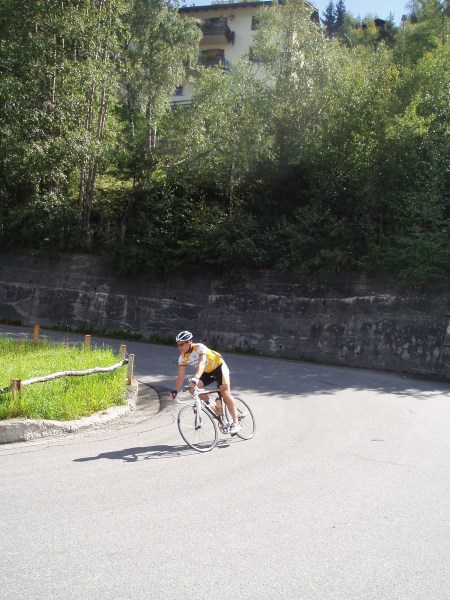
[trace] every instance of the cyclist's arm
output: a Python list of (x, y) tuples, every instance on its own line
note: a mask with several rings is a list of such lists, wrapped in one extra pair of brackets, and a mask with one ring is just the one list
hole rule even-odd
[(183, 383), (185, 378), (186, 366), (182, 365), (180, 365), (178, 369), (178, 374), (175, 382), (174, 391), (178, 392), (182, 389)]
[(202, 354), (203, 355), (200, 355), (198, 364), (195, 371), (194, 377), (198, 379), (202, 376), (203, 373), (207, 363), (207, 359), (206, 355)]

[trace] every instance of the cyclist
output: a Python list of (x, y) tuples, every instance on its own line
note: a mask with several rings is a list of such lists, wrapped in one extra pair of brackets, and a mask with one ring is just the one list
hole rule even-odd
[(171, 393), (174, 400), (176, 399), (178, 393), (182, 388), (186, 373), (186, 366), (191, 366), (195, 367), (195, 372), (193, 377), (189, 381), (190, 387), (198, 386), (200, 389), (216, 380), (218, 388), (227, 407), (232, 421), (230, 428), (230, 433), (233, 437), (241, 428), (237, 418), (235, 402), (230, 391), (230, 381), (229, 370), (224, 360), (220, 354), (201, 343), (193, 343), (193, 333), (186, 331), (182, 331), (175, 337), (180, 354), (178, 361), (178, 374), (175, 383), (175, 388)]

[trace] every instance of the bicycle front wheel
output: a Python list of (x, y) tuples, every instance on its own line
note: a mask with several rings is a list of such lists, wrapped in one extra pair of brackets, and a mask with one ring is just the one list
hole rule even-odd
[[(237, 396), (233, 396), (236, 404), (236, 409), (238, 421), (241, 426), (241, 430), (237, 434), (238, 437), (245, 440), (249, 440), (254, 436), (256, 428), (256, 424), (254, 416), (251, 409), (248, 405), (241, 397)], [(225, 408), (227, 419), (230, 420), (229, 412), (225, 404)]]
[(202, 406), (200, 413), (196, 405), (188, 405), (180, 410), (178, 414), (178, 427), (183, 440), (193, 449), (200, 452), (207, 452), (213, 449), (217, 443), (218, 437), (217, 425), (213, 419)]

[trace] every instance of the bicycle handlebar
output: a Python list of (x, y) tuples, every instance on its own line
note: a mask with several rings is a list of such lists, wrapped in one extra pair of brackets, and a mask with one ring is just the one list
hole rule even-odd
[(219, 393), (221, 392), (217, 389), (211, 389), (201, 388), (195, 385), (192, 389), (190, 386), (185, 386), (182, 391), (187, 392), (191, 389), (193, 390), (194, 394), (208, 394)]
[[(192, 388), (188, 385), (183, 387), (183, 389), (179, 391), (185, 393), (192, 389), (192, 393), (191, 395), (193, 400), (196, 400), (201, 394), (205, 394), (220, 393), (217, 389), (212, 390), (208, 390), (195, 386)], [(177, 395), (174, 399), (174, 402), (178, 404), (188, 404), (190, 400), (180, 400)]]
[[(186, 404), (190, 401), (188, 400), (180, 400), (178, 396), (174, 397), (174, 402), (180, 404)], [(196, 386), (193, 389), (194, 393), (194, 397), (200, 393), (201, 389)], [(185, 393), (186, 393), (191, 389), (190, 386), (184, 386), (184, 387), (181, 391)]]
[[(192, 388), (188, 385), (183, 387), (183, 389), (179, 391), (183, 393), (187, 393), (190, 391), (192, 391), (191, 397), (192, 396), (194, 400), (197, 397), (201, 394), (207, 394), (216, 393), (219, 391), (217, 390), (206, 390), (197, 386), (195, 386)], [(178, 403), (179, 404), (185, 404), (189, 402), (189, 400), (180, 400), (178, 396), (174, 398), (174, 402)]]

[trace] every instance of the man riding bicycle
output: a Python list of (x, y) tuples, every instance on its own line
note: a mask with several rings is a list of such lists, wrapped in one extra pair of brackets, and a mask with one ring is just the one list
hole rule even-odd
[[(186, 366), (191, 366), (195, 367), (195, 372), (193, 377), (189, 380), (189, 384), (192, 390), (195, 386), (202, 388), (216, 380), (218, 388), (227, 407), (232, 421), (230, 429), (230, 435), (235, 436), (242, 426), (238, 423), (235, 402), (230, 391), (230, 379), (229, 370), (222, 356), (217, 352), (208, 348), (207, 346), (201, 343), (192, 343), (193, 335), (190, 331), (181, 331), (176, 337), (176, 341), (180, 354), (178, 361), (178, 373), (175, 384), (175, 389), (171, 391), (174, 401), (178, 393), (182, 388), (186, 373)], [(207, 400), (207, 396), (205, 396), (201, 399)]]

